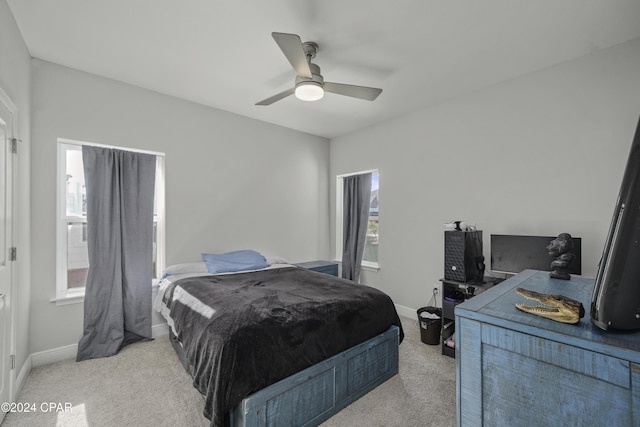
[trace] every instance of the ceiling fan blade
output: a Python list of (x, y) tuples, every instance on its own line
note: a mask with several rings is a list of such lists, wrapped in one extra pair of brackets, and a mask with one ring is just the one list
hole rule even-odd
[(382, 89), (336, 83), (328, 82), (324, 82), (324, 89), (325, 91), (338, 94), (357, 98), (371, 101), (375, 100), (382, 91)]
[(256, 105), (264, 106), (269, 105), (286, 97), (294, 93), (295, 92), (295, 88), (291, 88), (261, 101), (255, 104)]
[(298, 75), (302, 77), (312, 78), (312, 74), (299, 36), (294, 34), (273, 32), (272, 36)]

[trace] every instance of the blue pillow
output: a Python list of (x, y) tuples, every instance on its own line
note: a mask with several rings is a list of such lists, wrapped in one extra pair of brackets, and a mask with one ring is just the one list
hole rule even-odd
[(252, 250), (239, 250), (222, 254), (216, 254), (202, 253), (202, 258), (206, 265), (208, 271), (212, 274), (250, 270), (265, 268), (269, 266), (264, 256), (257, 252)]

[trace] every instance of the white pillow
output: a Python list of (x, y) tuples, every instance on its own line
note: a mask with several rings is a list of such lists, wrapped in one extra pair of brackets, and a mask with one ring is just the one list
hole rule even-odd
[(290, 262), (286, 259), (282, 257), (275, 255), (269, 255), (261, 254), (265, 257), (267, 264), (271, 265), (276, 264), (289, 264)]
[(193, 273), (209, 273), (205, 262), (193, 262), (191, 263), (185, 263), (177, 264), (169, 266), (165, 269), (163, 273), (162, 278), (172, 275), (180, 274)]

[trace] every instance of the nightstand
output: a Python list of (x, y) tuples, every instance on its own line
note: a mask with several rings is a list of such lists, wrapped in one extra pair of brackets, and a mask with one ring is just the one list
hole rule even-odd
[(312, 261), (293, 264), (296, 266), (306, 269), (326, 274), (332, 275), (338, 277), (338, 263), (328, 261), (318, 260), (316, 261)]

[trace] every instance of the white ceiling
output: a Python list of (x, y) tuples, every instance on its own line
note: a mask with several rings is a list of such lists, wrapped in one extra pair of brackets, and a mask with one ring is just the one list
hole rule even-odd
[[(640, 0), (331, 0), (315, 1), (293, 0), (108, 0), (7, 0), (31, 56), (271, 123), (330, 138), (467, 93), (607, 47), (640, 37)], [(272, 32), (295, 33), (320, 45), (315, 61), (327, 81), (383, 88), (383, 92), (373, 103), (329, 93), (319, 102), (302, 102), (291, 96), (268, 106), (254, 106), (256, 102), (294, 86), (295, 73), (271, 36)]]

